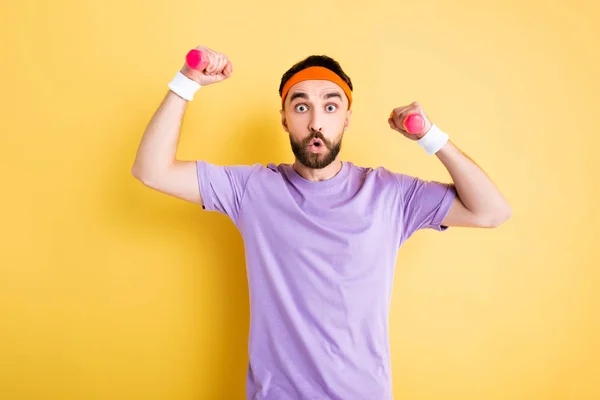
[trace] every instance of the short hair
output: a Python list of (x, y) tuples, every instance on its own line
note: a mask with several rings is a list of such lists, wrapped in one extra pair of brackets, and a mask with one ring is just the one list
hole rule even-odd
[(348, 84), (350, 90), (353, 90), (353, 86), (350, 78), (343, 70), (339, 63), (331, 57), (324, 55), (311, 55), (295, 64), (287, 71), (282, 76), (279, 88), (279, 95), (281, 97), (284, 86), (289, 79), (298, 72), (312, 66), (318, 66), (327, 68), (335, 73)]

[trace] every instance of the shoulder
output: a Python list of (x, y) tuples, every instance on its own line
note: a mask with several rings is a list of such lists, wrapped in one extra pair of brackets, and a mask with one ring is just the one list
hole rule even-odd
[(396, 172), (384, 166), (368, 166), (356, 165), (349, 161), (353, 177), (359, 177), (365, 180), (375, 181), (380, 184), (387, 184), (397, 186), (402, 178), (413, 178), (402, 173)]
[(267, 163), (256, 163), (248, 166), (249, 170), (251, 173), (251, 181), (257, 181), (261, 184), (272, 182), (270, 183), (284, 180), (289, 173), (289, 168), (292, 168), (290, 164), (269, 162)]

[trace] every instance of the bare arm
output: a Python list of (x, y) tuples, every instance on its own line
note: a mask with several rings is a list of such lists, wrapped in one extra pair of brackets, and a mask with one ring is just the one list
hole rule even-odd
[[(163, 193), (201, 205), (203, 205), (197, 179), (196, 161), (183, 161), (175, 159), (183, 118), (189, 101), (169, 90), (147, 126), (141, 140), (131, 172), (133, 176), (147, 186)], [(204, 86), (223, 81), (232, 75), (232, 66), (225, 55), (199, 45), (196, 49), (200, 50), (208, 57), (209, 63), (203, 71), (190, 69), (185, 63), (181, 71), (186, 77)]]
[(475, 226), (487, 228), (497, 227), (510, 218), (512, 213), (511, 207), (498, 189), (487, 175), (474, 161), (455, 146), (453, 142), (449, 141), (435, 154), (447, 169), (451, 176), (457, 191), (458, 196), (442, 224), (450, 226)]
[[(457, 194), (446, 217), (440, 224), (446, 226), (457, 226), (491, 228), (497, 227), (509, 219), (512, 214), (512, 209), (498, 189), (484, 171), (469, 157), (448, 140), (435, 154), (447, 169), (452, 178)], [(424, 137), (433, 125), (426, 116), (419, 102), (414, 102), (409, 105), (396, 108), (391, 112), (388, 122), (391, 128), (401, 133), (406, 137), (412, 140), (418, 140)], [(417, 113), (424, 117), (425, 125), (420, 133), (408, 133), (403, 124), (404, 118), (411, 113)]]
[(132, 169), (132, 174), (145, 185), (151, 188), (176, 197), (202, 205), (202, 200), (199, 190), (196, 175), (195, 161), (180, 161), (175, 158), (183, 118), (187, 105), (187, 101), (169, 90), (164, 99), (150, 121), (141, 140)]

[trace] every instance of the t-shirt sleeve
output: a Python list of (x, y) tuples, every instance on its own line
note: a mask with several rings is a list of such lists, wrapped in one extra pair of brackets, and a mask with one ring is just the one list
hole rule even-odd
[(427, 228), (439, 231), (446, 231), (448, 227), (441, 224), (443, 220), (447, 215), (457, 194), (454, 184), (426, 180), (403, 174), (396, 174), (400, 192), (401, 204), (402, 228), (402, 241), (407, 239), (418, 230)]
[(203, 209), (210, 211), (216, 211), (228, 216), (236, 223), (237, 223), (241, 205), (248, 182), (253, 173), (261, 166), (260, 164), (248, 165), (233, 165), (223, 166), (214, 164), (204, 161), (196, 161), (198, 185), (203, 204)]

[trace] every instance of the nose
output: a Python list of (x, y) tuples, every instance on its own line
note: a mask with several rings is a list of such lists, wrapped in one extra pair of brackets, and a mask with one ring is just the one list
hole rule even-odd
[(309, 123), (309, 128), (311, 132), (322, 131), (322, 123), (321, 118), (319, 114), (313, 111), (311, 119)]

